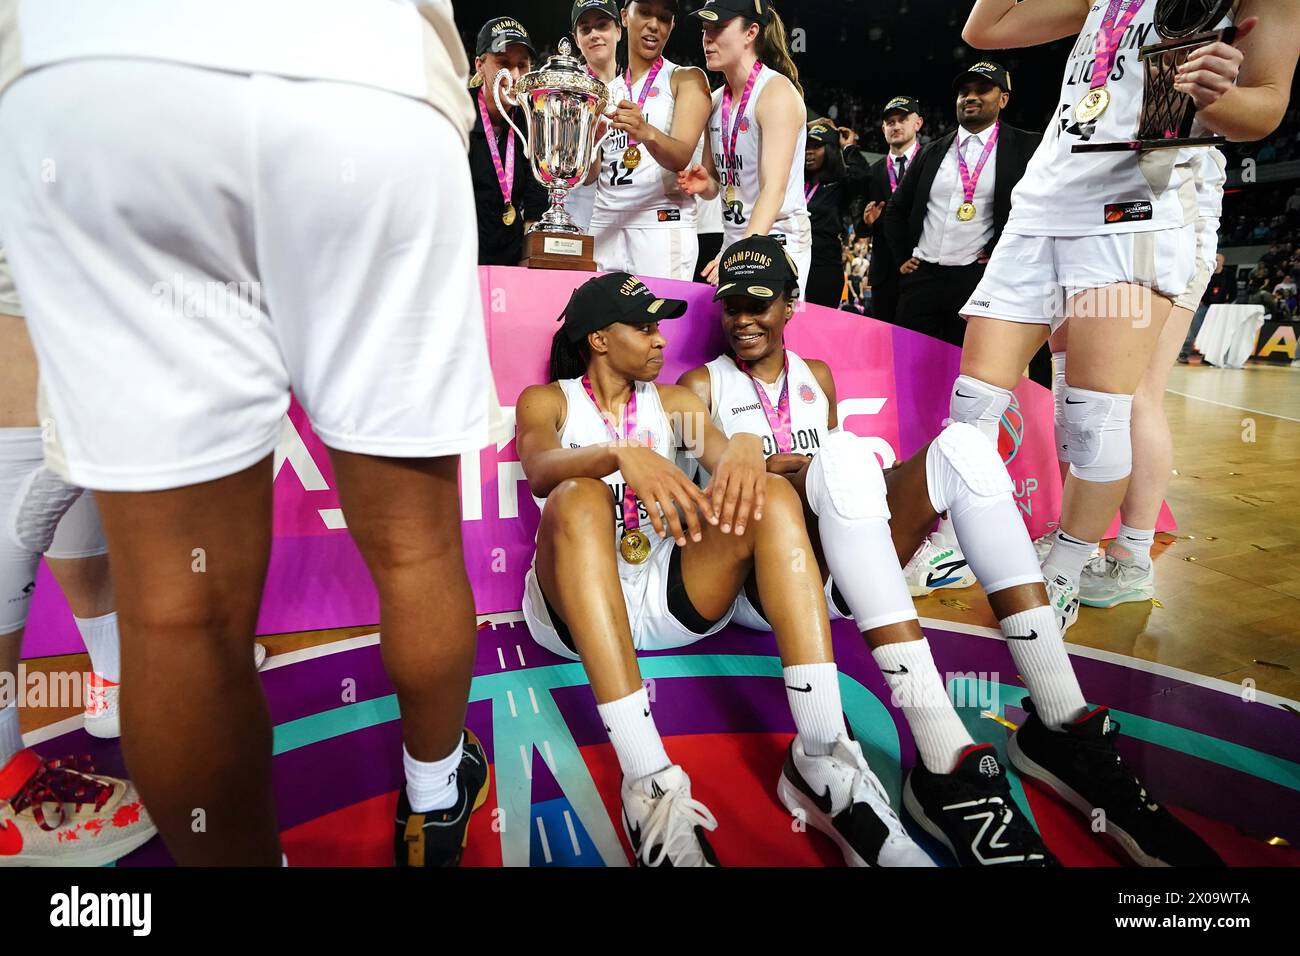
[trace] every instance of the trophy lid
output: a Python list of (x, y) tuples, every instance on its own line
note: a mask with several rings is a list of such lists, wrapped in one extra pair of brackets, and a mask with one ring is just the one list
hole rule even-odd
[(553, 70), (561, 70), (579, 72), (583, 72), (581, 62), (572, 55), (572, 47), (567, 37), (559, 41), (557, 54), (550, 57), (542, 67), (542, 71)]
[(602, 112), (608, 100), (608, 89), (602, 81), (588, 73), (579, 60), (572, 55), (572, 46), (567, 38), (562, 38), (558, 45), (558, 53), (548, 58), (541, 68), (518, 79), (515, 90), (518, 95), (527, 95), (542, 91), (560, 91), (585, 95), (595, 102), (596, 112)]

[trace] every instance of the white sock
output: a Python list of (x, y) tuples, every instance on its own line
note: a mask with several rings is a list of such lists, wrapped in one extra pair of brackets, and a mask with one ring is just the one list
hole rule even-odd
[(671, 765), (651, 712), (647, 690), (643, 687), (623, 698), (606, 704), (598, 704), (597, 708), (617, 755), (624, 778), (629, 781), (635, 781), (665, 769)]
[(923, 639), (886, 644), (874, 649), (872, 653), (891, 691), (891, 702), (902, 710), (912, 732), (921, 759), (925, 767), (933, 773), (951, 773), (962, 751), (973, 744), (973, 740), (955, 709), (935, 664), (928, 642)]
[(463, 755), (463, 735), (453, 751), (446, 757), (430, 762), (418, 761), (403, 746), (403, 753), (407, 795), (413, 812), (425, 813), (450, 807), (456, 801), (458, 769)]
[(23, 749), (23, 745), (19, 723), (19, 712), (17, 703), (12, 703), (0, 709), (0, 767), (4, 766), (18, 753)]
[(1050, 580), (1059, 574), (1077, 586), (1084, 566), (1088, 562), (1097, 546), (1098, 542), (1084, 542), (1067, 534), (1059, 528), (1053, 535), (1052, 547), (1042, 565), (1045, 577)]
[(1050, 730), (1060, 730), (1062, 725), (1083, 715), (1088, 708), (1064, 645), (1055, 614), (1051, 607), (1045, 605), (1009, 616), (1001, 621), (1000, 625), (1015, 663), (1026, 685), (1041, 720)]
[(937, 545), (944, 547), (959, 547), (956, 531), (950, 514), (946, 513), (941, 516), (937, 529), (931, 535)]
[(113, 612), (99, 617), (91, 618), (75, 618), (76, 625), (90, 657), (92, 670), (110, 683), (120, 683), (120, 647), (117, 614)]
[(831, 662), (787, 666), (782, 669), (790, 708), (805, 751), (810, 755), (828, 755), (832, 752), (836, 738), (847, 731), (843, 716), (836, 663)]
[(1119, 561), (1146, 568), (1151, 566), (1151, 549), (1154, 543), (1155, 529), (1141, 530), (1132, 528), (1125, 524), (1121, 524), (1118, 536), (1107, 550), (1107, 554)]

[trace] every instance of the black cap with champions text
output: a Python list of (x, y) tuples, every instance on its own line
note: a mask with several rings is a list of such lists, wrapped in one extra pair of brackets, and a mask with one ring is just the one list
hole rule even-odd
[(732, 295), (745, 295), (764, 300), (774, 299), (795, 283), (797, 296), (798, 269), (782, 244), (771, 236), (754, 235), (738, 241), (725, 249), (720, 258), (718, 273), (718, 288), (713, 301)]
[(617, 0), (575, 0), (572, 7), (571, 16), (571, 28), (576, 28), (578, 22), (584, 14), (590, 11), (594, 11), (602, 14), (617, 22), (621, 20)]
[(694, 11), (691, 15), (704, 21), (704, 25), (720, 24), (741, 16), (765, 26), (771, 21), (772, 5), (768, 0), (709, 0), (701, 9)]
[(886, 119), (893, 113), (909, 114), (921, 112), (919, 103), (915, 98), (907, 96), (899, 96), (890, 100), (885, 106), (881, 115), (882, 120)]
[(962, 72), (953, 80), (953, 92), (957, 91), (963, 83), (973, 80), (984, 80), (1008, 93), (1011, 92), (1011, 79), (1008, 71), (1001, 65), (992, 61), (980, 61)]
[(537, 57), (536, 50), (527, 31), (520, 22), (512, 17), (496, 17), (487, 21), (479, 31), (476, 42), (475, 55), (482, 56), (487, 53), (501, 54), (511, 45), (517, 43), (526, 47), (532, 56)]
[(687, 311), (688, 305), (684, 300), (658, 298), (639, 278), (624, 272), (612, 272), (589, 280), (575, 290), (560, 317), (567, 337), (572, 343), (580, 342), (589, 334), (617, 323), (637, 325), (678, 318)]
[(825, 145), (839, 144), (840, 140), (838, 129), (832, 121), (825, 119), (819, 119), (808, 126), (807, 141)]

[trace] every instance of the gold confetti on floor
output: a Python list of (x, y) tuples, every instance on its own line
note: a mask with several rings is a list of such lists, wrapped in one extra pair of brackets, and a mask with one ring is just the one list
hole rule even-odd
[(1151, 602), (1154, 608), (1164, 608), (1164, 604), (1157, 599), (1153, 598), (1152, 597)]
[(1018, 725), (1010, 721), (1005, 718), (990, 711), (982, 711), (980, 714), (981, 718), (992, 720), (1013, 732), (1018, 729)]
[(1272, 662), (1260, 659), (1253, 659), (1252, 663), (1262, 666), (1286, 670), (1291, 670), (1288, 666), (1284, 664)]
[(964, 611), (971, 610), (971, 605), (965, 603), (959, 600), (947, 598), (945, 599), (940, 599), (940, 604), (944, 606), (955, 610)]

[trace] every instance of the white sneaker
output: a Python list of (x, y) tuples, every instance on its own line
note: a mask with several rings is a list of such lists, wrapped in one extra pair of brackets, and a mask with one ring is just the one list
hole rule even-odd
[(859, 744), (842, 733), (837, 739), (831, 755), (811, 756), (806, 753), (801, 739), (797, 735), (790, 747), (778, 785), (778, 797), (791, 814), (829, 836), (836, 843), (849, 867), (898, 866), (930, 867), (936, 865), (907, 833), (889, 802), (885, 789), (868, 765)]
[(976, 584), (976, 579), (960, 549), (955, 546), (938, 544), (928, 535), (903, 570), (910, 594), (914, 597), (926, 595), (939, 588), (965, 588)]
[(703, 832), (717, 829), (717, 822), (706, 806), (691, 798), (689, 777), (680, 766), (672, 765), (665, 769), (633, 782), (624, 781), (621, 790), (624, 827), (638, 866), (715, 867), (720, 865)]
[(85, 686), (86, 702), (83, 721), (84, 730), (93, 737), (107, 739), (120, 737), (119, 694), (121, 685), (107, 680), (98, 672), (92, 672), (87, 675)]
[(1092, 607), (1110, 608), (1122, 603), (1150, 601), (1154, 598), (1154, 565), (1142, 566), (1103, 555), (1099, 560), (1091, 561), (1084, 569), (1080, 579), (1079, 600), (1081, 604)]
[(1062, 636), (1077, 621), (1079, 613), (1079, 588), (1062, 575), (1057, 575), (1053, 578), (1045, 581), (1050, 605), (1056, 614)]
[(259, 643), (254, 643), (254, 653), (255, 669), (260, 670), (266, 661), (268, 653), (266, 647)]

